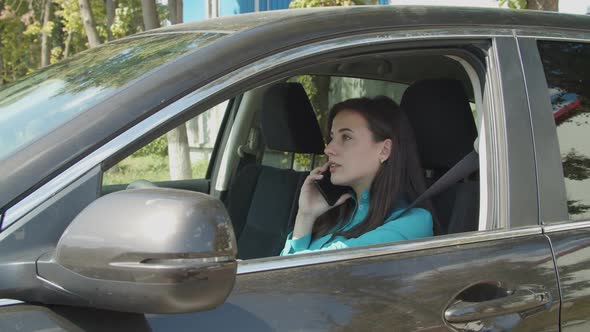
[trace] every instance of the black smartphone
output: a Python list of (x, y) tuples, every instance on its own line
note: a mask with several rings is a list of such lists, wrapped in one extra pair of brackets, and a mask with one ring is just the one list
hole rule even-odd
[(322, 179), (314, 181), (315, 186), (323, 197), (330, 206), (333, 206), (342, 195), (349, 192), (351, 188), (346, 186), (341, 186), (332, 184), (331, 179), (331, 174), (329, 170), (322, 173), (323, 177)]

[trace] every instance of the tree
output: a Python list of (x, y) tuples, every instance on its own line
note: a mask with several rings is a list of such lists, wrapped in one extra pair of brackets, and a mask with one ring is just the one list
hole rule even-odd
[(160, 27), (160, 23), (158, 17), (155, 0), (141, 0), (141, 5), (144, 24), (146, 32), (148, 30), (155, 29)]
[(369, 0), (294, 0), (290, 3), (289, 8), (302, 8), (315, 7), (338, 6), (364, 5), (371, 4), (375, 4), (377, 1)]
[[(168, 133), (167, 133), (170, 176), (170, 180), (177, 180), (190, 179), (192, 175), (190, 160), (190, 155), (186, 125), (182, 124)], [(142, 0), (141, 5), (144, 24), (146, 30), (154, 29), (160, 27), (160, 22), (158, 16), (157, 7), (154, 0)], [(171, 23), (183, 21), (177, 10), (178, 6), (175, 1), (169, 1), (169, 6), (173, 5), (175, 10), (169, 10), (170, 15), (169, 19)]]
[(50, 63), (51, 39), (50, 41), (51, 32), (51, 28), (54, 24), (51, 22), (52, 16), (52, 0), (45, 0), (43, 18), (43, 22), (41, 30), (42, 37), (41, 38), (41, 67), (47, 67)]
[(94, 19), (89, 0), (78, 0), (80, 11), (82, 17), (82, 21), (87, 35), (88, 41), (90, 48), (95, 47), (101, 44)]
[(548, 11), (558, 11), (558, 0), (528, 0), (527, 3), (527, 9), (537, 10)]
[(501, 7), (507, 4), (509, 8), (516, 9), (529, 9), (533, 10), (554, 11), (558, 11), (558, 0), (500, 0), (499, 4)]
[[(2, 39), (0, 35), (0, 88), (4, 83), (3, 65), (2, 50)], [(3, 12), (4, 8), (4, 0), (0, 0), (0, 11)], [(2, 16), (2, 13), (0, 13), (0, 20)], [(2, 26), (3, 25), (0, 25), (0, 29)]]
[[(327, 112), (329, 105), (329, 98), (330, 76), (310, 76), (304, 77), (300, 83), (304, 86), (309, 96), (314, 109), (317, 114), (323, 114)], [(313, 7), (336, 6), (346, 6), (359, 5), (376, 4), (377, 0), (294, 0), (290, 3), (289, 8), (302, 8)], [(320, 125), (323, 127), (325, 119), (320, 119)]]
[(169, 18), (171, 24), (173, 25), (178, 24), (183, 22), (183, 1), (181, 0), (169, 0), (168, 2)]
[[(0, 0), (0, 84), (11, 82), (39, 68), (68, 57), (88, 48), (90, 44), (97, 44), (88, 40), (83, 12), (87, 12), (92, 15), (94, 29), (97, 34), (91, 33), (99, 43), (110, 38), (115, 39), (139, 32), (144, 30), (141, 7), (141, 0), (84, 0), (83, 8), (87, 2), (86, 10), (80, 7), (80, 0)], [(161, 9), (166, 7), (160, 4), (157, 8)]]
[(43, 6), (43, 2), (37, 1), (14, 0), (3, 1), (3, 6), (0, 10), (0, 42), (2, 45), (0, 49), (0, 57), (2, 61), (1, 72), (3, 82), (10, 82), (35, 70), (40, 67), (41, 42), (40, 38), (41, 34), (41, 23)]
[(106, 27), (107, 31), (107, 39), (108, 41), (112, 41), (114, 39), (111, 27), (112, 27), (113, 23), (115, 19), (115, 9), (118, 5), (116, 0), (107, 0), (105, 1), (106, 13), (107, 23)]

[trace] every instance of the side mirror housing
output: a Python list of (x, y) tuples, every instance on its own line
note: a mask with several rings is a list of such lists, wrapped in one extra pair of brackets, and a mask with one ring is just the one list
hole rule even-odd
[(62, 294), (63, 304), (87, 306), (110, 310), (147, 313), (180, 313), (211, 309), (223, 303), (233, 288), (237, 267), (236, 255), (237, 251), (236, 241), (230, 219), (222, 203), (209, 195), (180, 190), (161, 188), (144, 188), (121, 191), (101, 197), (92, 203), (75, 218), (63, 234), (55, 250), (39, 258), (37, 262), (38, 279), (44, 283), (43, 287)]

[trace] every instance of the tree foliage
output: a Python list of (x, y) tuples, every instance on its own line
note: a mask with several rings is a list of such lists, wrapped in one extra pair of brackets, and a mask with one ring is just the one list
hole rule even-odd
[(345, 6), (360, 5), (373, 4), (375, 1), (357, 0), (294, 0), (290, 3), (289, 8), (303, 8), (316, 7), (339, 6)]
[[(43, 31), (49, 36), (52, 47), (50, 51), (50, 63), (55, 63), (80, 52), (89, 47), (83, 24), (78, 0), (0, 0), (0, 85), (11, 82), (32, 72), (41, 66), (41, 44)], [(142, 17), (141, 0), (117, 0), (111, 32), (114, 39), (137, 33), (145, 30)], [(89, 0), (101, 44), (108, 41), (107, 10), (104, 0)], [(49, 1), (53, 12), (52, 21), (43, 26), (44, 5)], [(167, 6), (158, 3), (157, 9), (159, 19), (163, 23), (167, 18)]]
[(558, 0), (499, 0), (500, 8), (507, 4), (509, 8), (514, 9), (527, 9), (549, 11), (558, 11)]
[(510, 9), (526, 9), (527, 7), (527, 0), (502, 0), (499, 2), (499, 6), (503, 7), (506, 3)]

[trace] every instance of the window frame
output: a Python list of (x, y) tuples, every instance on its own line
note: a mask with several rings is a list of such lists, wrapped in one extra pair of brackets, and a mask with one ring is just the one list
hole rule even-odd
[[(392, 254), (409, 251), (436, 248), (460, 244), (473, 243), (509, 237), (526, 236), (541, 233), (541, 229), (535, 223), (516, 231), (508, 228), (508, 224), (500, 225), (506, 228), (458, 234), (439, 236), (431, 238), (385, 244), (356, 248), (352, 248), (330, 252), (326, 251), (281, 257), (271, 257), (240, 261), (238, 268), (238, 274), (250, 273), (299, 266), (361, 258), (365, 258), (388, 254)], [(504, 106), (504, 102), (496, 89), (501, 87), (491, 88), (488, 84), (489, 95), (487, 100), (481, 102), (485, 107), (480, 106), (481, 112), (490, 113), (498, 112), (487, 112), (483, 109), (495, 103), (500, 107)], [(496, 212), (497, 202), (493, 202), (494, 208), (488, 209), (486, 219), (499, 218), (500, 213)], [(501, 128), (496, 128), (495, 131), (489, 130), (486, 141), (493, 142), (493, 138)], [(486, 121), (494, 122), (503, 120), (501, 116), (491, 117)], [(491, 161), (484, 158), (485, 162), (491, 164), (498, 162), (498, 160)], [(488, 79), (492, 75), (499, 75), (499, 72), (488, 73)], [(489, 196), (493, 201), (499, 195), (493, 194)], [(490, 169), (500, 167), (491, 165)], [(506, 159), (496, 156), (497, 158), (488, 159)], [(529, 218), (536, 222), (536, 217)], [(529, 114), (525, 114), (527, 122)], [(515, 43), (514, 39), (510, 38), (511, 42)], [(494, 70), (499, 70), (493, 65)], [(503, 165), (506, 170), (508, 165)], [(490, 185), (497, 185), (496, 182)], [(493, 103), (491, 99), (496, 99)]]
[(567, 208), (567, 196), (557, 129), (552, 113), (552, 106), (548, 90), (547, 80), (537, 44), (538, 41), (550, 41), (590, 43), (590, 33), (586, 32), (566, 31), (551, 31), (544, 34), (527, 31), (518, 31), (517, 38), (522, 56), (522, 61), (529, 102), (533, 131), (538, 184), (539, 214), (540, 222), (544, 227), (544, 232), (551, 232), (572, 229), (590, 227), (590, 220), (570, 220)]
[[(301, 67), (302, 63), (308, 63), (321, 56), (331, 56), (340, 51), (350, 52), (354, 49), (366, 51), (372, 48), (406, 48), (416, 46), (424, 47), (430, 44), (450, 44), (492, 41), (492, 52), (496, 47), (497, 39), (513, 40), (512, 31), (507, 29), (450, 28), (423, 30), (382, 32), (348, 36), (301, 46), (272, 55), (236, 70), (196, 90), (134, 126), (97, 150), (52, 180), (7, 212), (13, 218), (20, 211), (29, 211), (97, 165), (104, 167), (114, 160), (113, 158), (148, 141), (230, 97), (239, 95), (240, 87), (257, 86), (271, 82), (290, 69)], [(269, 269), (268, 263), (271, 269), (366, 257), (409, 251), (434, 248), (542, 233), (536, 226), (515, 230), (506, 223), (507, 228), (442, 236), (409, 242), (379, 245), (366, 248), (354, 248), (330, 253), (326, 252), (284, 257), (273, 257), (240, 262), (238, 269), (238, 274)], [(485, 138), (488, 143), (489, 157), (485, 162), (490, 171), (491, 203), (488, 207), (487, 219), (500, 220), (509, 214), (507, 196), (502, 194), (509, 190), (507, 176), (509, 169), (504, 156), (507, 152), (503, 114), (505, 101), (502, 97), (502, 86), (490, 86), (501, 82), (497, 59), (492, 57), (492, 64), (488, 66), (486, 90), (489, 99), (483, 98), (487, 108), (495, 112), (490, 112), (483, 109), (485, 122), (489, 124), (490, 129)], [(223, 161), (214, 160), (215, 165), (223, 165)], [(233, 128), (232, 123), (227, 124)]]

